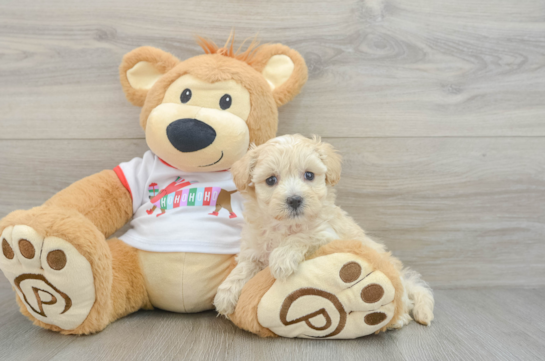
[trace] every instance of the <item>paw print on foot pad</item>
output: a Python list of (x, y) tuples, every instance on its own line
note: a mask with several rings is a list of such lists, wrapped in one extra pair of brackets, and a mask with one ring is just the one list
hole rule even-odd
[(319, 338), (354, 338), (372, 334), (387, 325), (393, 317), (395, 310), (395, 290), (389, 279), (380, 270), (375, 270), (363, 259), (348, 253), (336, 253), (303, 262), (297, 272), (285, 281), (276, 281), (263, 297), (258, 305), (258, 319), (260, 324), (278, 335), (286, 337)]
[(3, 231), (0, 240), (2, 245), (0, 255), (0, 268), (12, 285), (28, 311), (33, 317), (47, 324), (54, 325), (66, 330), (72, 330), (85, 321), (95, 301), (95, 293), (93, 277), (91, 266), (85, 257), (80, 254), (72, 244), (58, 237), (44, 237), (31, 227), (24, 225), (9, 226)]

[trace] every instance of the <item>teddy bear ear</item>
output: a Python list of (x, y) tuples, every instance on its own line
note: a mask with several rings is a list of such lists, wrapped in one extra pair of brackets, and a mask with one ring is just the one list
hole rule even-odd
[(155, 83), (158, 79), (178, 64), (180, 61), (175, 57), (169, 53), (153, 47), (139, 47), (126, 54), (123, 58), (119, 68), (120, 74), (120, 80), (127, 99), (134, 105), (139, 106), (143, 106), (145, 100), (149, 90)]
[(303, 58), (298, 52), (282, 44), (267, 44), (259, 47), (256, 52), (251, 61), (253, 67), (264, 76), (271, 88), (276, 103), (278, 107), (283, 105), (290, 101), (298, 94), (308, 78), (308, 72), (307, 67)]

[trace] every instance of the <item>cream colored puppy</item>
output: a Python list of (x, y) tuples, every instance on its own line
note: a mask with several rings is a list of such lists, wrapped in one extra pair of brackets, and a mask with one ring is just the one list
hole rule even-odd
[[(385, 246), (370, 239), (348, 214), (335, 204), (335, 193), (333, 186), (340, 180), (341, 159), (330, 144), (324, 143), (318, 138), (309, 139), (300, 135), (285, 135), (271, 140), (261, 146), (253, 148), (240, 160), (234, 164), (231, 170), (237, 188), (246, 197), (244, 216), (246, 223), (242, 235), (241, 251), (237, 258), (238, 264), (219, 288), (214, 303), (218, 312), (226, 316), (234, 312), (237, 301), (244, 285), (261, 270), (269, 266), (272, 275), (279, 280), (284, 280), (295, 272), (302, 261), (323, 245), (337, 239), (360, 240), (363, 244), (381, 252), (386, 252)], [(429, 325), (433, 318), (434, 298), (431, 290), (415, 271), (404, 269), (401, 276), (405, 292), (403, 301), (417, 322)], [(407, 313), (395, 327), (400, 327), (409, 322), (410, 317)], [(402, 264), (392, 258), (395, 264)]]

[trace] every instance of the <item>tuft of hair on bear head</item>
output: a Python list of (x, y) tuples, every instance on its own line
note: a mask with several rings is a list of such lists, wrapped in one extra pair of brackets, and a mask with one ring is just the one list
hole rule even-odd
[[(249, 65), (253, 64), (254, 57), (262, 45), (260, 45), (257, 39), (257, 35), (253, 38), (246, 38), (238, 48), (236, 51), (234, 50), (235, 36), (234, 30), (232, 30), (224, 46), (220, 48), (213, 40), (199, 36), (195, 36), (197, 42), (205, 52), (205, 54), (217, 54), (232, 58), (246, 63)], [(251, 41), (247, 48), (243, 51), (241, 50), (249, 39), (251, 39)]]

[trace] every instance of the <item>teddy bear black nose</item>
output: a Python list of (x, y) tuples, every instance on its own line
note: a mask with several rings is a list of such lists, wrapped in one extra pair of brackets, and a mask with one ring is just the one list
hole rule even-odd
[(168, 125), (166, 130), (168, 139), (176, 149), (182, 152), (194, 152), (205, 148), (214, 142), (216, 135), (216, 131), (209, 125), (196, 119), (184, 118), (186, 119), (179, 119)]
[(287, 198), (287, 203), (293, 210), (297, 210), (301, 205), (303, 201), (303, 198), (300, 196), (292, 196)]

